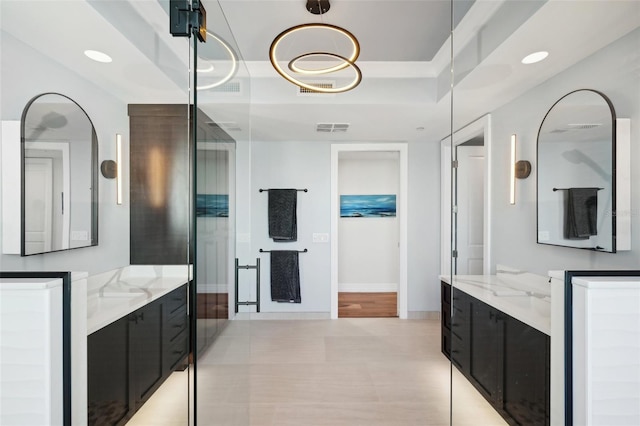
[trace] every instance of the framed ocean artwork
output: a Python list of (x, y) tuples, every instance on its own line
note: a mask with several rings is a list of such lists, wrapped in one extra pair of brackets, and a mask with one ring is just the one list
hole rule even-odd
[(228, 194), (197, 194), (196, 199), (196, 217), (228, 217), (229, 213), (229, 198)]
[(340, 217), (347, 217), (351, 218), (358, 217), (363, 217), (367, 218), (374, 217), (396, 217), (396, 194), (377, 194), (375, 195), (340, 195)]

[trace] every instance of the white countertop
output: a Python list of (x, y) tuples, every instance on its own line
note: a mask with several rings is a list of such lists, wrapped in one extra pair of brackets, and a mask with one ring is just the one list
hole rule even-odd
[(572, 284), (588, 288), (617, 289), (636, 289), (640, 288), (640, 276), (584, 276), (576, 277), (578, 276), (572, 278)]
[(440, 276), (441, 280), (448, 283), (475, 298), (517, 319), (550, 336), (551, 332), (551, 297), (550, 288), (547, 277), (539, 276), (533, 274), (523, 273), (521, 277), (505, 275), (474, 275)]
[(188, 282), (188, 271), (186, 265), (153, 267), (143, 266), (131, 266), (88, 277), (87, 288), (87, 335), (96, 331), (161, 297)]
[(565, 275), (565, 271), (563, 270), (550, 270), (552, 271), (548, 271), (548, 276), (552, 278), (558, 279), (564, 281)]
[(62, 286), (63, 282), (61, 278), (0, 278), (0, 289), (5, 290), (33, 290), (48, 289), (60, 286)]

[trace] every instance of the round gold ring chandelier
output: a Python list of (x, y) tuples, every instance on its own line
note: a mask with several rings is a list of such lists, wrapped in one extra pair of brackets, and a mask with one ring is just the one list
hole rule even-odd
[[(288, 81), (298, 86), (314, 92), (327, 93), (341, 93), (355, 88), (362, 81), (362, 74), (360, 69), (355, 63), (360, 53), (360, 46), (358, 41), (354, 35), (345, 29), (337, 26), (323, 23), (311, 23), (294, 26), (280, 33), (273, 41), (270, 47), (269, 53), (270, 61), (277, 72)], [(312, 30), (317, 29), (330, 31), (346, 38), (350, 42), (352, 49), (351, 54), (347, 57), (337, 53), (327, 52), (310, 52), (299, 55), (295, 57), (288, 62), (288, 68), (292, 73), (288, 72), (279, 64), (278, 55), (278, 48), (287, 37), (299, 32)], [(301, 75), (324, 75), (346, 69), (350, 68), (354, 74), (353, 80), (344, 86), (326, 88), (304, 82), (300, 80), (296, 74)], [(315, 57), (325, 57), (340, 61), (338, 65), (311, 69), (300, 66), (302, 60)]]
[[(237, 65), (238, 61), (234, 52), (232, 48), (221, 38), (211, 32), (207, 31), (207, 35), (215, 39), (228, 55), (231, 64), (229, 72), (225, 76), (211, 84), (206, 84), (197, 86), (197, 90), (206, 90), (215, 88), (222, 85), (231, 79), (235, 74), (237, 69)], [(213, 71), (214, 67), (211, 63), (207, 63), (208, 66), (206, 67), (196, 69), (196, 72), (203, 73), (207, 73)]]

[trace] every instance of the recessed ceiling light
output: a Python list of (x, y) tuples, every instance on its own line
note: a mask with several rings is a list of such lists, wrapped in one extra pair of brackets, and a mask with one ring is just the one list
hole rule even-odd
[(108, 55), (102, 52), (94, 50), (85, 50), (84, 53), (86, 56), (95, 61), (103, 63), (108, 63), (112, 62), (112, 58)]
[(546, 51), (540, 51), (528, 55), (520, 61), (524, 64), (531, 64), (536, 63), (543, 60), (547, 57), (549, 53)]

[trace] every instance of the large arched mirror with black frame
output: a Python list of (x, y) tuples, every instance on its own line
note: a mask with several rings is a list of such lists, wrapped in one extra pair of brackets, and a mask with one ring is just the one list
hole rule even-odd
[(538, 133), (537, 153), (537, 243), (616, 253), (616, 118), (613, 105), (605, 95), (595, 90), (581, 89), (566, 94), (551, 107), (543, 120)]
[(45, 93), (32, 98), (27, 104), (22, 114), (21, 129), (22, 192), (21, 197), (21, 255), (25, 256), (98, 245), (98, 144), (95, 129), (87, 113), (72, 98), (56, 93)]

